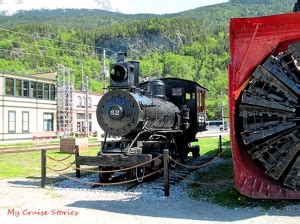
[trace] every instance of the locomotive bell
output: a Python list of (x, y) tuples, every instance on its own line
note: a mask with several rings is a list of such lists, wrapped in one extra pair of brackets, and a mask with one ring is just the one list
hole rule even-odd
[(148, 92), (149, 92), (151, 96), (162, 98), (165, 98), (166, 96), (165, 85), (163, 81), (159, 80), (151, 80), (148, 84), (147, 89), (148, 87)]
[(120, 52), (119, 54), (118, 52), (118, 58), (117, 63), (111, 65), (110, 82), (110, 88), (133, 88), (138, 87), (139, 83), (139, 62), (133, 61), (126, 62), (126, 58), (127, 54), (124, 52)]

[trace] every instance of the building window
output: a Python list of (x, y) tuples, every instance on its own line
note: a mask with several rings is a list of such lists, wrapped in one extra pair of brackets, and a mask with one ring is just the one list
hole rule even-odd
[(13, 96), (14, 94), (14, 79), (8, 78), (6, 78), (5, 81), (5, 93), (6, 95), (10, 95)]
[(91, 97), (88, 97), (88, 107), (91, 108), (92, 108), (92, 101)]
[(23, 96), (25, 97), (29, 97), (29, 81), (23, 81)]
[(44, 99), (49, 99), (49, 84), (44, 84)]
[(30, 95), (31, 97), (36, 98), (37, 97), (37, 93), (36, 82), (31, 82)]
[[(85, 113), (77, 113), (76, 115), (76, 119), (81, 120), (85, 120)], [(89, 114), (89, 118), (91, 121), (92, 117), (92, 114)]]
[(16, 131), (16, 112), (14, 111), (8, 111), (8, 132), (11, 133), (15, 133)]
[(15, 96), (22, 96), (22, 80), (16, 80), (16, 87)]
[(29, 112), (22, 112), (22, 132), (29, 132)]
[(44, 113), (43, 120), (44, 120), (43, 124), (44, 122), (44, 131), (53, 131), (53, 113)]
[(50, 100), (55, 100), (55, 85), (50, 85)]
[(79, 95), (77, 98), (77, 107), (81, 107), (82, 105), (82, 99)]
[(38, 98), (41, 99), (43, 98), (43, 83), (38, 83)]
[(85, 97), (82, 97), (82, 106), (80, 107), (85, 108)]

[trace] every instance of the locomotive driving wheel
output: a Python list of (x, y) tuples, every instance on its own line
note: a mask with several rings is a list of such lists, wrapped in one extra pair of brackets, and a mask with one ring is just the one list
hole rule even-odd
[(113, 169), (111, 168), (113, 167), (99, 167), (99, 178), (100, 182), (108, 182), (111, 178), (113, 173), (111, 172), (106, 172)]
[(169, 166), (171, 169), (175, 169), (177, 165), (178, 164), (174, 161), (178, 161), (177, 149), (177, 145), (175, 139), (173, 139), (169, 142), (172, 144), (170, 144), (171, 146), (169, 151), (170, 157), (174, 160), (170, 160), (169, 162)]
[(141, 167), (138, 167), (131, 169), (127, 171), (127, 175), (126, 175), (128, 180), (133, 180), (137, 179), (135, 180), (140, 183), (143, 182), (145, 174), (145, 167), (143, 166), (139, 166)]

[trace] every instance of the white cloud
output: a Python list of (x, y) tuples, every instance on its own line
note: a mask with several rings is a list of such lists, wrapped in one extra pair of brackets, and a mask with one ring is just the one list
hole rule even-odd
[[(181, 11), (205, 5), (213, 4), (227, 1), (225, 0), (0, 0), (0, 11), (7, 11), (14, 12), (18, 10), (25, 10), (45, 8), (49, 9), (64, 8), (81, 8), (94, 9), (98, 8), (103, 9), (96, 3), (108, 1), (111, 4), (106, 4), (106, 6), (112, 5), (111, 11), (120, 11), (124, 13), (169, 13)], [(18, 1), (21, 4), (17, 4)]]

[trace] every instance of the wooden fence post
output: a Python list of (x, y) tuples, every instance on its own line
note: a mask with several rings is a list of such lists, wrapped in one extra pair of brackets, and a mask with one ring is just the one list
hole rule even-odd
[(75, 145), (75, 156), (76, 170), (76, 177), (79, 178), (80, 178), (81, 174), (80, 173), (80, 166), (81, 165), (77, 164), (77, 159), (79, 156), (79, 146), (77, 145)]
[(46, 153), (47, 153), (46, 149), (41, 149), (41, 187), (44, 188), (45, 188), (46, 182)]
[(219, 135), (219, 153), (222, 153), (222, 137), (223, 136)]
[(164, 167), (164, 192), (165, 196), (169, 196), (169, 187), (170, 189), (169, 180), (169, 163), (168, 165), (169, 161), (169, 151), (168, 149), (164, 149), (163, 155)]

